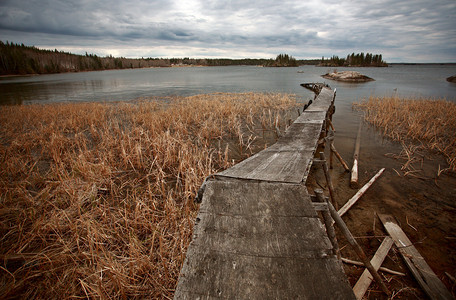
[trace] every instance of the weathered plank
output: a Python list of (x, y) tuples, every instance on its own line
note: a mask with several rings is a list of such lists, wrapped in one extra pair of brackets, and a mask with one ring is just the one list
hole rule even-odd
[(217, 174), (217, 175), (236, 178), (257, 180), (283, 182), (294, 183), (300, 183), (305, 180), (310, 168), (312, 157), (314, 151), (310, 150), (297, 151), (293, 150), (284, 150), (270, 149), (268, 148), (232, 167), (231, 168)]
[(198, 225), (195, 229), (194, 234), (194, 245), (216, 249), (222, 249), (226, 252), (257, 256), (300, 257), (323, 257), (332, 254), (332, 247), (328, 240), (319, 235), (324, 234), (321, 222), (317, 218), (301, 217), (276, 216), (266, 215), (260, 216), (238, 215), (227, 215), (200, 213), (198, 216), (199, 220)]
[(324, 122), (327, 112), (327, 110), (321, 109), (323, 110), (313, 111), (309, 111), (307, 110), (302, 113), (294, 122), (294, 124), (305, 123), (309, 124), (314, 123), (319, 124)]
[(379, 217), (388, 233), (394, 241), (396, 246), (399, 250), (403, 258), (413, 275), (430, 299), (454, 299), (449, 291), (432, 270), (418, 251), (391, 215), (387, 215), (379, 214)]
[(175, 295), (175, 299), (306, 299), (354, 299), (353, 293), (340, 265), (335, 257), (319, 258), (303, 258), (256, 256), (249, 256), (212, 250), (205, 247), (190, 247), (187, 255), (192, 257), (192, 260), (186, 260), (182, 269), (180, 280)]
[[(208, 299), (216, 298), (245, 299), (275, 298), (290, 299), (326, 297), (337, 295), (341, 298), (353, 299), (353, 294), (340, 265), (332, 253), (332, 247), (324, 231), (323, 226), (312, 207), (310, 198), (304, 185), (234, 180), (230, 181), (215, 180), (208, 181), (194, 230), (194, 235), (190, 245), (175, 295), (175, 299), (191, 299), (195, 298)], [(331, 292), (326, 288), (331, 285)]]
[[(378, 270), (386, 257), (393, 244), (393, 240), (389, 237), (385, 237), (385, 238), (376, 252), (374, 256), (371, 261), (372, 266), (377, 270)], [(373, 279), (373, 278), (369, 271), (366, 268), (355, 285), (353, 289), (356, 299), (362, 299), (365, 293), (368, 289)]]
[(350, 198), (338, 212), (339, 215), (342, 216), (359, 200), (380, 175), (384, 172), (385, 168), (382, 168), (381, 170), (376, 173), (376, 175), (370, 179), (370, 181), (363, 186), (352, 198)]
[(333, 100), (333, 91), (327, 88), (323, 88), (320, 94), (312, 104), (288, 129), (285, 133), (275, 144), (225, 171), (219, 173), (217, 175), (235, 178), (282, 182), (299, 183), (306, 180), (314, 154), (327, 112)]
[(232, 215), (263, 216), (267, 215), (276, 216), (301, 217), (308, 217), (317, 218), (317, 213), (313, 210), (311, 200), (307, 194), (305, 186), (289, 184), (258, 182), (241, 181), (237, 180), (229, 181), (221, 181), (215, 180), (207, 183), (199, 213), (210, 213), (222, 215)]
[(318, 111), (322, 111), (327, 112), (332, 102), (334, 96), (334, 92), (330, 89), (326, 88), (323, 88), (320, 93), (319, 95), (316, 99), (306, 110), (306, 112)]

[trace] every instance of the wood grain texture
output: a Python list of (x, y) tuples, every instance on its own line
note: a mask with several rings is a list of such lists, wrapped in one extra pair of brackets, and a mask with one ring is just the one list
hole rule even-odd
[(430, 299), (454, 299), (449, 291), (432, 270), (418, 251), (391, 215), (387, 215), (379, 214), (379, 217), (388, 233), (394, 241), (395, 245), (399, 250), (403, 258), (413, 275)]
[(235, 299), (299, 299), (324, 297), (353, 299), (354, 296), (340, 264), (332, 253), (332, 247), (322, 225), (313, 207), (304, 185), (262, 182), (211, 180), (207, 184), (194, 230), (194, 235), (181, 274), (174, 299), (218, 299), (222, 298)]
[(227, 170), (219, 173), (206, 183), (192, 238), (179, 279), (174, 299), (354, 299), (354, 295), (340, 263), (333, 253), (332, 246), (312, 204), (306, 188), (303, 184), (309, 172), (327, 111), (333, 98), (332, 90), (325, 88), (310, 107), (315, 105), (315, 109), (303, 113), (288, 129), (277, 143)]
[[(332, 102), (333, 94), (332, 90), (327, 88), (323, 88), (322, 92), (307, 110), (303, 112), (299, 118), (289, 127), (283, 136), (279, 138), (275, 144), (251, 157), (228, 169), (216, 175), (235, 178), (270, 181), (277, 182), (300, 183), (306, 181), (322, 129), (327, 112)], [(310, 110), (313, 106), (315, 109)]]
[[(393, 240), (387, 236), (383, 241), (378, 249), (375, 254), (371, 261), (372, 266), (378, 271), (381, 265), (386, 257), (393, 244)], [(369, 271), (365, 269), (362, 274), (353, 288), (354, 293), (357, 299), (362, 299), (364, 295), (368, 289), (370, 285), (373, 280), (373, 278)]]

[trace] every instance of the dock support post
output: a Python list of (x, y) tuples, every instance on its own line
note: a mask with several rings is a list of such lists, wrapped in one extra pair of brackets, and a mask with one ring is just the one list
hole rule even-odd
[[(341, 256), (339, 247), (335, 231), (330, 213), (328, 210), (323, 210), (322, 213), (324, 222), (328, 236), (333, 247), (333, 251), (339, 260), (341, 259)], [(324, 191), (320, 189), (316, 189), (315, 192), (317, 201), (321, 203), (327, 203), (327, 201), (324, 197), (323, 192)]]
[(334, 145), (334, 131), (329, 128), (328, 129), (327, 140), (329, 141), (330, 149), (330, 169), (334, 168), (333, 167), (333, 155), (335, 155), (345, 170), (345, 171), (349, 172), (350, 170), (347, 164), (339, 153), (336, 149)]
[(335, 207), (338, 209), (338, 205), (336, 201), (334, 190), (328, 167), (324, 153), (325, 152), (320, 152), (320, 159), (322, 163), (322, 166), (323, 170), (327, 183), (331, 200)]

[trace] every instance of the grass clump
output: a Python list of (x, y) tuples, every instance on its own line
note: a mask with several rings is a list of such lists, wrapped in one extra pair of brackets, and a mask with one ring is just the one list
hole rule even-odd
[[(449, 166), (449, 170), (456, 171), (456, 104), (442, 99), (435, 100), (425, 99), (403, 99), (396, 97), (371, 97), (363, 102), (354, 104), (355, 107), (365, 112), (365, 120), (374, 125), (382, 129), (383, 133), (394, 140), (400, 141), (404, 144), (412, 140), (420, 143), (419, 147), (437, 151), (445, 156)], [(404, 150), (410, 150), (411, 146), (404, 146)], [(412, 151), (405, 151), (409, 153)]]
[(91, 103), (13, 106), (0, 106), (0, 293), (3, 297), (42, 298), (172, 298), (178, 275), (191, 237), (197, 207), (192, 200), (204, 178), (265, 147), (265, 143), (271, 143), (267, 133), (275, 133), (276, 127), (284, 126), (284, 112), (297, 106), (293, 95), (245, 93), (201, 95), (164, 101), (147, 100), (135, 102), (107, 104)]

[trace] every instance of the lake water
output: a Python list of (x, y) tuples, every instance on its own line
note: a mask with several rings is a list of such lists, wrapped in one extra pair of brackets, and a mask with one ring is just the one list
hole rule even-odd
[(74, 73), (19, 77), (0, 77), (0, 104), (21, 104), (78, 101), (112, 101), (131, 100), (143, 97), (176, 95), (187, 96), (201, 93), (220, 92), (239, 92), (250, 91), (295, 93), (304, 100), (312, 97), (311, 92), (304, 89), (298, 84), (306, 82), (326, 82), (338, 90), (338, 99), (347, 103), (372, 95), (391, 95), (395, 93), (402, 96), (421, 97), (442, 97), (456, 102), (456, 84), (447, 82), (446, 78), (456, 74), (456, 65), (394, 65), (387, 68), (342, 68), (338, 70), (355, 70), (375, 79), (375, 81), (364, 83), (345, 83), (326, 80), (319, 76), (333, 69), (324, 67), (306, 66), (295, 68), (267, 68), (247, 66), (137, 69)]

